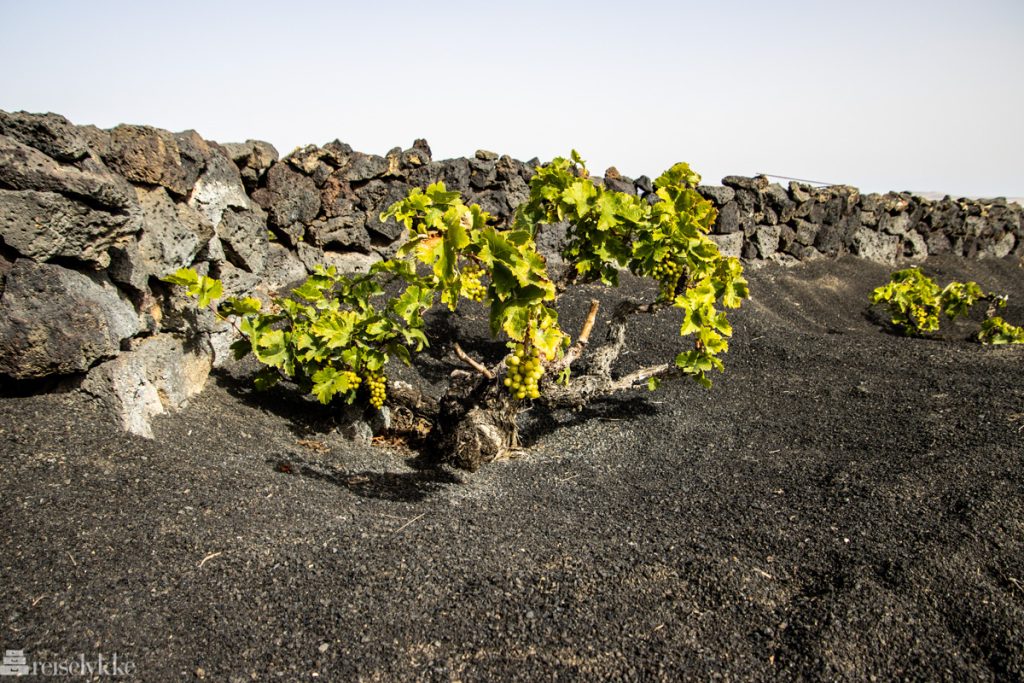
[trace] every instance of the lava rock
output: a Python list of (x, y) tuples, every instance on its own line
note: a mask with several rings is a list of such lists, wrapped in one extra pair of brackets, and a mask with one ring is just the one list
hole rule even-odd
[(248, 140), (243, 143), (228, 143), (221, 146), (225, 151), (239, 170), (243, 182), (247, 191), (251, 193), (256, 188), (268, 169), (279, 159), (278, 151), (269, 143), (257, 140)]
[(151, 419), (164, 412), (177, 410), (185, 406), (190, 398), (201, 391), (212, 367), (210, 351), (196, 343), (186, 343), (180, 337), (169, 334), (158, 334), (150, 337), (133, 341), (129, 349), (118, 356), (93, 368), (81, 384), (81, 389), (98, 400), (119, 425), (128, 432), (147, 438), (153, 438)]
[(161, 185), (177, 196), (183, 197), (188, 194), (199, 172), (194, 164), (184, 164), (178, 142), (170, 132), (146, 126), (122, 125), (110, 130), (110, 145), (102, 151), (103, 160), (112, 169), (133, 183), (149, 185)]
[(127, 213), (137, 207), (131, 185), (121, 177), (112, 173), (101, 165), (97, 164), (94, 170), (84, 170), (74, 166), (61, 164), (39, 151), (12, 138), (0, 135), (0, 187), (12, 190), (26, 190), (59, 193), (71, 199), (81, 201), (93, 207), (116, 213)]
[(734, 232), (727, 234), (713, 234), (708, 236), (717, 246), (722, 256), (738, 258), (743, 255), (744, 237), (743, 233), (739, 232)]
[(126, 243), (141, 228), (141, 214), (136, 208), (128, 213), (111, 213), (68, 198), (60, 194), (49, 192), (0, 190), (0, 237), (7, 246), (23, 256), (42, 262), (59, 257), (79, 261), (99, 269), (110, 264), (109, 249)]
[(371, 246), (370, 237), (365, 227), (365, 218), (364, 214), (359, 214), (360, 221), (355, 224), (344, 218), (335, 218), (324, 220), (319, 220), (310, 225), (309, 231), (314, 242), (319, 246), (345, 250), (354, 249), (359, 251), (368, 252)]
[(724, 235), (739, 232), (741, 228), (738, 204), (734, 201), (729, 201), (720, 207), (718, 211), (718, 215), (712, 230), (714, 233)]
[(214, 226), (218, 226), (225, 210), (229, 208), (246, 209), (250, 208), (250, 202), (237, 167), (221, 149), (211, 151), (203, 173), (197, 178), (188, 201), (189, 206), (197, 210)]
[(25, 112), (10, 113), (0, 110), (0, 134), (9, 137), (35, 149), (56, 160), (68, 163), (74, 162), (87, 157), (90, 152), (88, 141), (82, 130), (69, 122), (65, 117), (55, 114), (33, 114)]
[(266, 267), (268, 244), (267, 214), (256, 205), (249, 210), (237, 211), (230, 209), (224, 212), (220, 222), (216, 229), (219, 240), (223, 245), (227, 259), (235, 265), (255, 274), (262, 273)]
[(272, 225), (283, 229), (295, 223), (310, 223), (318, 214), (321, 207), (320, 194), (313, 180), (291, 169), (286, 163), (277, 162), (268, 170), (266, 178), (266, 187), (254, 193), (252, 197), (268, 214)]
[(700, 185), (695, 189), (705, 198), (711, 201), (719, 209), (735, 199), (735, 191), (732, 187), (711, 185)]
[(17, 379), (24, 379), (81, 373), (100, 360), (118, 355), (122, 341), (135, 335), (141, 328), (139, 319), (129, 300), (104, 276), (96, 274), (88, 275), (53, 264), (37, 263), (27, 259), (17, 259), (7, 276), (0, 302), (0, 374)]
[(851, 252), (855, 255), (868, 260), (889, 265), (895, 265), (902, 254), (902, 240), (897, 236), (877, 232), (866, 228), (862, 227), (853, 234), (851, 244)]

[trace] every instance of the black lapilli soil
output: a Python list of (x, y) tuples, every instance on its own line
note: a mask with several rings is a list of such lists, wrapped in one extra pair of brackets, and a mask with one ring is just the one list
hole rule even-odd
[[(138, 680), (265, 680), (542, 680), (570, 678), (640, 680), (1022, 680), (1024, 666), (1024, 348), (986, 348), (964, 340), (967, 329), (953, 328), (936, 340), (888, 335), (865, 311), (869, 291), (888, 279), (889, 269), (857, 260), (811, 262), (790, 270), (770, 265), (750, 272), (752, 299), (731, 316), (735, 331), (725, 369), (709, 392), (686, 381), (597, 403), (582, 412), (524, 415), (528, 453), (470, 474), (432, 466), (409, 451), (383, 444), (360, 448), (342, 439), (322, 407), (283, 388), (258, 396), (245, 389), (245, 366), (217, 375), (184, 411), (154, 420), (155, 441), (121, 434), (78, 392), (0, 397), (0, 518), (0, 649), (19, 649), (36, 662), (115, 652), (136, 664)], [(930, 260), (924, 269), (939, 280), (970, 279), (1011, 296), (1005, 318), (1024, 323), (1024, 272), (1015, 261)], [(676, 318), (667, 311), (634, 321), (622, 371), (670, 358), (681, 349)], [(482, 309), (435, 322), (433, 328), (459, 334), (473, 354), (501, 356), (505, 348), (486, 341)], [(606, 304), (650, 291), (629, 280), (615, 292), (585, 287), (562, 302), (565, 329), (577, 330), (594, 295)], [(421, 368), (434, 388), (457, 360), (440, 342)]]

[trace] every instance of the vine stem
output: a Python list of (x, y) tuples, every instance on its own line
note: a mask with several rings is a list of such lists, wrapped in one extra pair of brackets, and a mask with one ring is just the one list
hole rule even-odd
[(457, 356), (465, 363), (489, 380), (493, 380), (496, 376), (491, 371), (482, 364), (471, 357), (462, 349), (460, 345), (456, 342), (454, 345), (454, 349)]

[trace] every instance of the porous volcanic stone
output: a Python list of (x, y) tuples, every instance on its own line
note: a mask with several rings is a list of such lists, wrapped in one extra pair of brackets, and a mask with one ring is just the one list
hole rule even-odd
[(120, 350), (121, 342), (137, 333), (140, 328), (139, 318), (128, 299), (102, 275), (88, 275), (53, 264), (37, 263), (27, 259), (18, 259), (7, 276), (0, 302), (0, 374), (17, 379), (37, 378), (78, 373), (86, 370), (101, 359), (115, 356)]
[(188, 399), (201, 391), (212, 367), (210, 352), (199, 345), (185, 343), (180, 337), (169, 334), (159, 334), (132, 343), (131, 348), (117, 357), (92, 369), (81, 385), (82, 389), (99, 400), (124, 430), (146, 438), (153, 438), (150, 420), (155, 416), (168, 411), (175, 411), (187, 404)]

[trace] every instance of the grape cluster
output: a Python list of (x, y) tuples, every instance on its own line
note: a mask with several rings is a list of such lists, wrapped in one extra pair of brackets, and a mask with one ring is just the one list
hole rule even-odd
[(528, 352), (523, 344), (517, 344), (513, 353), (505, 359), (509, 369), (508, 375), (503, 382), (509, 389), (514, 398), (521, 400), (526, 398), (537, 399), (540, 395), (538, 383), (544, 372), (540, 359), (539, 352), (535, 347)]
[(682, 274), (682, 270), (679, 264), (674, 261), (667, 260), (655, 264), (652, 270), (652, 276), (660, 282), (660, 296), (665, 297), (671, 297), (675, 292), (677, 285)]
[(679, 264), (674, 261), (667, 260), (655, 264), (652, 273), (653, 277), (660, 281), (674, 285), (682, 274), (682, 270)]
[(386, 398), (386, 377), (378, 373), (372, 372), (367, 374), (366, 380), (367, 386), (370, 392), (370, 404), (379, 410), (383, 405)]
[(362, 380), (357, 373), (350, 371), (344, 371), (342, 374), (347, 381), (348, 385), (352, 391), (356, 390), (362, 384)]
[(486, 286), (482, 284), (481, 279), (483, 275), (483, 271), (479, 266), (471, 265), (462, 270), (462, 295), (471, 300), (480, 302), (484, 301), (486, 294)]
[(918, 330), (923, 331), (931, 331), (936, 328), (931, 323), (931, 317), (928, 312), (924, 307), (914, 304), (910, 304), (910, 317)]

